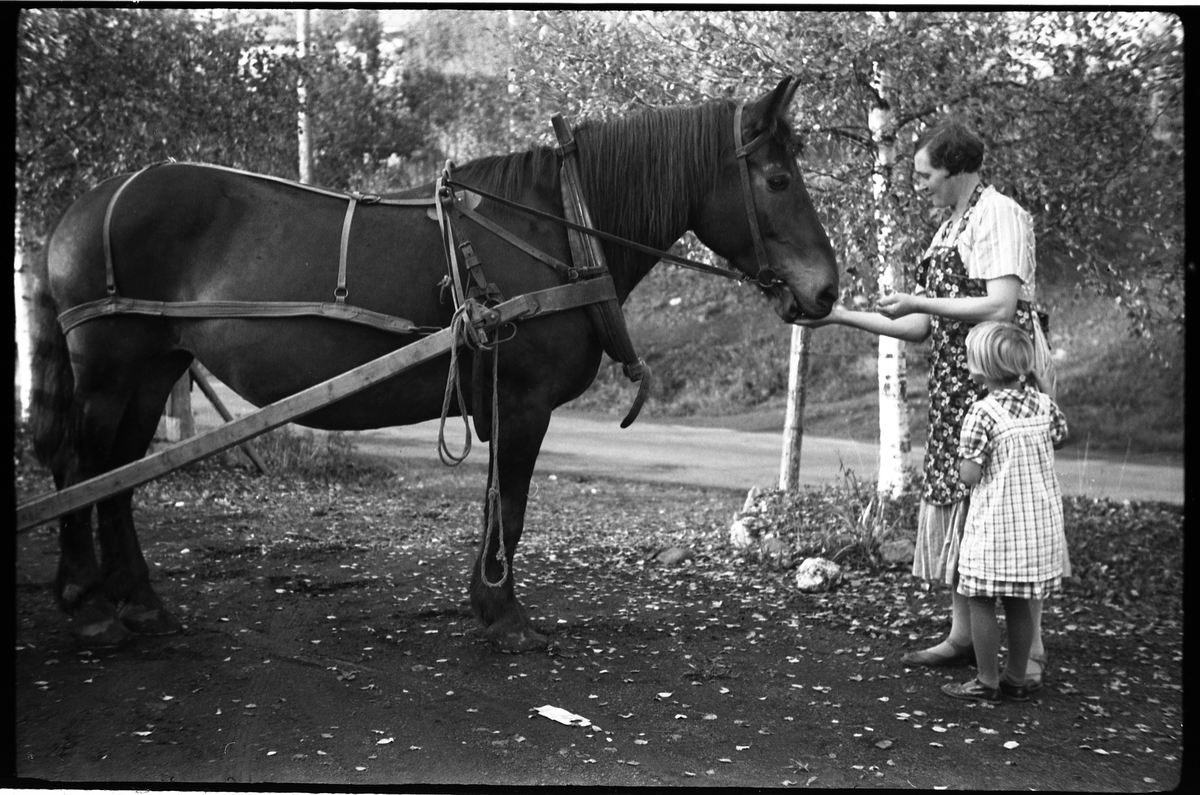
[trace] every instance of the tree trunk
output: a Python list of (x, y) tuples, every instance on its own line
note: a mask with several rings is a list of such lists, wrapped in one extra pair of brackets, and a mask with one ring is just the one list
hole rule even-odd
[(310, 9), (296, 10), (297, 36), (297, 52), (301, 67), (301, 73), (297, 83), (298, 101), (299, 106), (298, 123), (299, 181), (308, 185), (313, 182), (313, 162), (310, 119), (308, 114), (306, 81), (303, 73), (308, 47)]
[[(878, 383), (880, 437), (880, 455), (878, 485), (878, 493), (899, 496), (906, 486), (906, 457), (911, 448), (906, 381), (905, 342), (894, 338), (879, 336)], [(898, 283), (892, 243), (895, 217), (891, 204), (892, 170), (896, 155), (895, 122), (891, 102), (891, 80), (886, 70), (876, 65), (873, 77), (877, 103), (869, 115), (869, 125), (876, 148), (875, 167), (872, 180), (877, 249), (879, 260), (878, 291), (881, 297), (904, 286)]]
[(803, 430), (803, 416), (806, 403), (811, 329), (803, 326), (792, 326), (789, 363), (788, 405), (785, 421), (779, 488), (785, 491), (794, 491), (798, 488)]
[(24, 265), (24, 252), (19, 237), (15, 246), (14, 280), (15, 338), (15, 374), (17, 393), (16, 407), (18, 412), (15, 419), (22, 422), (28, 420), (31, 400), (32, 342), (29, 320), (29, 301), (34, 281), (29, 268)]

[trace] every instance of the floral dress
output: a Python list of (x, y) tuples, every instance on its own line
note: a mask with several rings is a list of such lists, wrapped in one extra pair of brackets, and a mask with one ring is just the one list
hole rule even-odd
[[(969, 489), (958, 478), (958, 445), (964, 414), (973, 403), (985, 396), (986, 390), (972, 381), (967, 368), (965, 338), (973, 324), (932, 315), (929, 360), (929, 421), (924, 465), (925, 483), (923, 497), (927, 503), (945, 506), (961, 501), (969, 495)], [(981, 183), (974, 192), (953, 236), (949, 236), (949, 223), (940, 231), (929, 254), (917, 267), (917, 282), (924, 284), (926, 296), (936, 298), (982, 297), (987, 295), (987, 279), (969, 279), (967, 267), (957, 249), (956, 242), (984, 189)], [(1019, 299), (1014, 321), (1032, 335), (1036, 310), (1029, 301)]]

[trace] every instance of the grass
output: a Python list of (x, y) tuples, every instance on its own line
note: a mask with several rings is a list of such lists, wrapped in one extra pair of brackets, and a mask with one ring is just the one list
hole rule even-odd
[[(782, 428), (785, 408), (790, 331), (751, 288), (729, 286), (679, 269), (660, 267), (654, 270), (626, 302), (625, 310), (634, 344), (652, 367), (655, 381), (646, 410), (651, 415), (682, 418), (756, 414), (776, 418), (761, 429)], [(1185, 366), (1183, 338), (1169, 333), (1153, 340), (1130, 337), (1123, 310), (1116, 304), (1065, 284), (1044, 286), (1041, 301), (1051, 310), (1051, 346), (1058, 350), (1059, 400), (1073, 431), (1067, 448), (1109, 454), (1182, 453)], [(813, 332), (804, 432), (871, 442), (878, 439), (877, 338), (854, 330), (829, 326)], [(595, 384), (570, 407), (591, 411), (624, 412), (634, 392), (616, 365), (606, 359)], [(926, 435), (926, 343), (906, 347), (912, 442), (922, 444)]]

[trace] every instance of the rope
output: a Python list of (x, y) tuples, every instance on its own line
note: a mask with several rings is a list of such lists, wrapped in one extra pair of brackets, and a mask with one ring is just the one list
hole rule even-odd
[[(499, 471), (497, 453), (500, 420), (498, 388), (498, 353), (500, 344), (511, 337), (502, 338), (498, 329), (495, 338), (489, 343), (481, 336), (477, 338), (467, 332), (469, 304), (465, 303), (454, 314), (451, 324), (452, 334), (456, 342), (451, 349), (451, 357), (439, 428), (438, 448), (439, 456), (445, 466), (457, 466), (469, 456), (472, 443), (472, 435), (461, 385), (458, 366), (459, 341), (470, 347), (492, 352), (492, 436), (489, 445), (489, 483), (485, 503), (483, 548), (481, 554), (481, 578), (486, 587), (501, 587), (508, 581), (509, 565), (503, 542), (504, 535)], [(445, 428), (451, 402), (456, 395), (465, 430), (464, 445), (461, 454), (450, 450), (445, 439)], [(497, 581), (489, 581), (486, 571), (486, 559), (495, 535), (495, 559), (500, 565), (502, 574)]]
[[(472, 436), (459, 375), (458, 362), (459, 340), (467, 341), (468, 335), (463, 333), (469, 321), (467, 317), (468, 305), (463, 303), (455, 312), (451, 322), (452, 337), (455, 341), (450, 350), (451, 357), (439, 428), (438, 443), (439, 456), (445, 466), (458, 466), (469, 456), (472, 442)], [(445, 428), (452, 396), (456, 394), (465, 432), (464, 446), (460, 455), (450, 450), (445, 440)]]
[[(497, 459), (497, 454), (499, 431), (498, 384), (498, 353), (500, 340), (498, 338), (491, 347), (492, 355), (492, 431), (489, 446), (489, 484), (485, 508), (485, 525), (484, 546), (480, 557), (481, 561), (480, 574), (482, 582), (488, 587), (499, 587), (505, 584), (509, 575), (509, 566), (503, 543), (504, 534), (503, 527), (502, 505), (500, 491), (500, 475)], [(495, 516), (495, 527), (496, 545), (495, 558), (500, 565), (502, 572), (498, 582), (489, 581), (486, 572), (486, 561), (489, 544), (492, 534), (492, 520)]]

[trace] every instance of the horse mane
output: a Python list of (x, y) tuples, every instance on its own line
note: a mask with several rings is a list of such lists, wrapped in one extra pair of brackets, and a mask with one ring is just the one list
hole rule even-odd
[[(722, 145), (730, 147), (735, 106), (733, 100), (714, 100), (698, 104), (650, 109), (607, 121), (585, 121), (574, 128), (585, 199), (596, 226), (619, 236), (658, 246), (670, 246), (687, 227), (688, 215), (694, 204), (713, 190), (718, 179)], [(483, 158), (468, 164), (472, 178), (481, 188), (516, 198), (531, 176), (558, 167), (554, 148), (537, 145), (527, 152)], [(780, 119), (771, 134), (793, 154), (798, 148), (789, 124)], [(610, 266), (623, 261), (631, 252), (623, 247), (604, 244)]]

